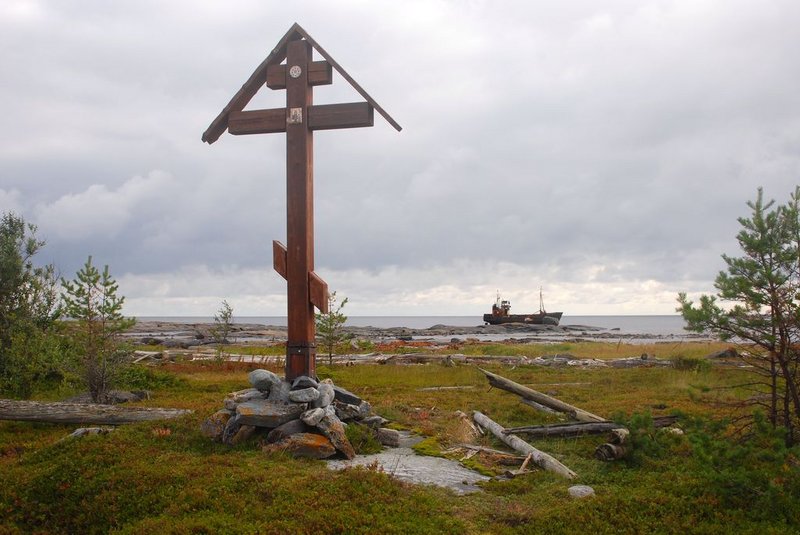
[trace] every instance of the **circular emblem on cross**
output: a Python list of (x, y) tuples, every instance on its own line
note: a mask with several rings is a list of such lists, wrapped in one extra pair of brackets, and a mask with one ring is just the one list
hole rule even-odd
[(301, 75), (302, 71), (301, 67), (296, 65), (293, 65), (289, 70), (289, 75), (293, 78), (297, 78)]

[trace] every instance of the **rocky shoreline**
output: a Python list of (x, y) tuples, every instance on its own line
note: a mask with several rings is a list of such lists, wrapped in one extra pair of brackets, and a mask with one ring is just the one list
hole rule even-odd
[[(383, 328), (373, 327), (344, 327), (344, 331), (351, 339), (384, 342), (393, 340), (410, 341), (426, 341), (444, 343), (469, 340), (522, 343), (537, 343), (579, 341), (621, 341), (629, 343), (646, 343), (713, 340), (708, 336), (692, 333), (677, 334), (633, 333), (623, 333), (618, 330), (584, 325), (537, 325), (513, 323), (500, 325), (479, 325), (470, 327), (438, 325), (423, 329), (400, 327)], [(211, 332), (213, 323), (188, 323), (161, 321), (141, 321), (125, 333), (126, 338), (138, 344), (161, 345), (168, 347), (186, 347), (208, 345), (214, 342)], [(231, 330), (229, 341), (237, 344), (268, 345), (283, 343), (287, 338), (287, 330), (285, 326), (266, 325), (251, 323), (235, 323)]]

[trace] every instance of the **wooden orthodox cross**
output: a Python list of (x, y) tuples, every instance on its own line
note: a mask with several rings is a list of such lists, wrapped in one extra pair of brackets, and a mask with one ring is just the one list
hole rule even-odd
[[(373, 110), (377, 110), (397, 131), (402, 129), (341, 67), (298, 24), (294, 24), (204, 133), (201, 139), (211, 145), (227, 130), (234, 135), (286, 132), (287, 142), (287, 247), (277, 241), (273, 241), (273, 264), (275, 269), (287, 282), (288, 312), (288, 336), (285, 375), (289, 381), (301, 375), (315, 377), (315, 306), (324, 313), (328, 312), (328, 286), (314, 271), (313, 184), (313, 131), (318, 130), (373, 126)], [(334, 68), (367, 102), (313, 106), (312, 86), (331, 84)], [(286, 108), (245, 111), (242, 110), (265, 83), (270, 89), (286, 89)], [(312, 50), (316, 50), (325, 60), (312, 61)]]

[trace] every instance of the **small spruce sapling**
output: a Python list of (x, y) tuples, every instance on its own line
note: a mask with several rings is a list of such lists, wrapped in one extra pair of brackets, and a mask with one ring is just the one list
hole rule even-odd
[(88, 387), (93, 403), (103, 403), (108, 401), (108, 396), (129, 352), (120, 341), (119, 335), (135, 324), (135, 319), (123, 317), (121, 312), (125, 297), (117, 295), (118, 285), (111, 276), (107, 264), (101, 273), (92, 263), (90, 255), (85, 265), (77, 273), (74, 281), (68, 281), (62, 278), (64, 310), (65, 315), (76, 322), (71, 331), (71, 336), (75, 344), (80, 360), (80, 370), (83, 378)]
[(348, 317), (341, 312), (349, 298), (345, 298), (337, 305), (336, 291), (328, 294), (328, 313), (316, 313), (316, 323), (317, 337), (320, 342), (321, 347), (328, 353), (329, 365), (332, 364), (334, 351), (337, 344), (344, 340), (345, 336), (343, 329)]
[(233, 309), (227, 301), (223, 300), (220, 308), (214, 318), (215, 323), (211, 330), (211, 335), (216, 345), (217, 351), (217, 360), (221, 361), (224, 355), (222, 349), (222, 345), (230, 343), (228, 338), (233, 328)]

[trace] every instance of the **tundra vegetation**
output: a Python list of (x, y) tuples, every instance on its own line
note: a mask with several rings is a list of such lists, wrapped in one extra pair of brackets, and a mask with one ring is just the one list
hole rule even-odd
[[(598, 437), (536, 439), (533, 445), (555, 456), (579, 474), (574, 483), (592, 485), (597, 495), (578, 504), (566, 494), (570, 482), (542, 470), (512, 479), (483, 483), (483, 492), (459, 497), (444, 489), (403, 484), (376, 467), (330, 472), (322, 462), (261, 453), (258, 437), (231, 448), (209, 441), (200, 432), (200, 425), (227, 393), (247, 387), (246, 372), (257, 366), (245, 363), (175, 362), (158, 368), (140, 368), (140, 386), (153, 391), (152, 399), (140, 405), (192, 409), (195, 414), (176, 420), (125, 425), (106, 435), (61, 440), (76, 427), (0, 421), (0, 516), (6, 532), (165, 533), (204, 531), (227, 533), (339, 532), (344, 533), (569, 533), (589, 529), (593, 532), (693, 532), (782, 533), (800, 528), (800, 471), (797, 448), (787, 448), (782, 436), (766, 424), (756, 427), (750, 442), (736, 442), (727, 435), (728, 410), (706, 396), (711, 390), (724, 387), (727, 401), (744, 400), (748, 390), (736, 387), (749, 372), (730, 366), (711, 366), (703, 370), (651, 367), (624, 369), (485, 365), (489, 370), (563, 399), (592, 412), (628, 424), (635, 446), (629, 459), (604, 464), (592, 458), (595, 447), (605, 439)], [(464, 430), (454, 411), (479, 410), (508, 427), (557, 421), (556, 416), (537, 412), (506, 392), (488, 388), (483, 374), (472, 365), (363, 365), (354, 366), (320, 365), (317, 372), (370, 401), (377, 413), (391, 419), (395, 427), (409, 429), (428, 437), (429, 453), (441, 454), (465, 440)], [(653, 429), (653, 416), (680, 413), (683, 436)], [(465, 462), (489, 475), (507, 469), (477, 455)], [(608, 344), (605, 351), (623, 356), (639, 351), (635, 346)], [(719, 344), (681, 344), (688, 351), (716, 351)], [(475, 443), (492, 448), (504, 447), (491, 437), (480, 437)], [(576, 357), (595, 357), (584, 348), (571, 347)], [(428, 389), (445, 386), (459, 389)]]
[[(157, 366), (134, 365), (122, 370), (120, 384), (152, 391), (152, 398), (135, 404), (193, 410), (179, 419), (123, 425), (106, 434), (64, 439), (78, 426), (0, 421), (0, 533), (517, 533), (783, 533), (800, 531), (800, 447), (788, 440), (784, 425), (743, 402), (752, 398), (752, 369), (709, 360), (704, 356), (730, 348), (728, 343), (689, 342), (645, 345), (610, 343), (508, 344), (470, 341), (439, 350), (490, 357), (480, 367), (628, 427), (633, 450), (622, 459), (608, 464), (594, 459), (595, 448), (604, 440), (596, 435), (530, 440), (577, 473), (575, 481), (539, 469), (512, 479), (497, 478), (481, 484), (481, 492), (460, 496), (440, 487), (409, 485), (392, 477), (391, 469), (375, 465), (333, 472), (320, 462), (261, 451), (259, 435), (231, 447), (210, 441), (199, 431), (204, 418), (216, 411), (225, 394), (247, 387), (247, 372), (265, 366), (280, 374), (282, 365), (210, 360), (166, 362)], [(489, 388), (479, 368), (456, 361), (406, 365), (395, 363), (349, 366), (319, 364), (317, 373), (365, 399), (396, 428), (410, 430), (427, 438), (417, 449), (433, 455), (450, 456), (487, 475), (501, 475), (507, 469), (493, 455), (453, 453), (464, 442), (499, 450), (504, 445), (492, 436), (474, 436), (458, 414), (476, 410), (507, 427), (554, 423), (559, 416), (538, 411), (507, 392)], [(596, 360), (647, 354), (673, 360), (674, 366), (605, 367), (539, 366), (521, 360), (510, 366), (493, 356), (524, 355), (531, 357), (558, 353)], [(55, 400), (77, 392), (78, 383), (63, 380), (59, 389), (35, 380), (27, 390), (37, 400)], [(654, 417), (677, 414), (682, 434), (654, 427)], [(365, 350), (420, 351), (411, 343), (368, 343)], [(576, 483), (592, 486), (596, 494), (579, 502), (569, 496), (568, 487)], [(348, 435), (362, 452), (373, 451), (376, 445), (354, 428)], [(97, 275), (85, 266), (86, 279), (117, 290), (110, 275)], [(57, 340), (67, 340), (70, 352), (81, 354), (69, 330), (51, 335)], [(736, 433), (744, 416), (752, 421), (745, 436)], [(257, 354), (286, 350), (279, 346), (250, 349)], [(756, 351), (755, 341), (740, 348)]]

